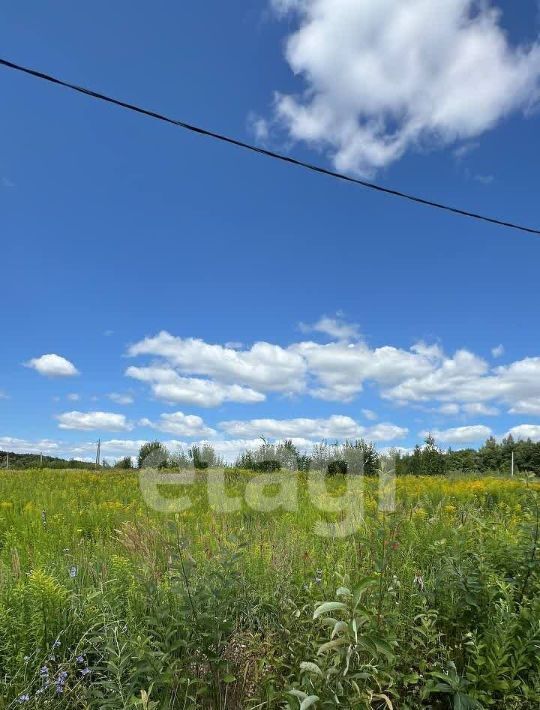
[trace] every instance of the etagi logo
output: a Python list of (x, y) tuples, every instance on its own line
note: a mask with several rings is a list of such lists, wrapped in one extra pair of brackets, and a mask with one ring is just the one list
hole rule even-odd
[[(330, 523), (322, 517), (315, 522), (313, 531), (315, 535), (328, 538), (342, 538), (354, 534), (362, 525), (364, 510), (364, 460), (363, 453), (352, 448), (345, 454), (345, 466), (342, 451), (339, 458), (325, 460), (324, 468), (315, 461), (313, 470), (302, 472), (283, 470), (277, 472), (259, 473), (247, 478), (243, 496), (233, 495), (227, 485), (227, 472), (225, 468), (208, 468), (201, 473), (191, 464), (173, 472), (159, 469), (164, 464), (163, 454), (156, 452), (151, 453), (144, 462), (139, 472), (139, 483), (144, 500), (149, 507), (161, 513), (180, 513), (187, 510), (194, 504), (189, 494), (189, 487), (195, 485), (205, 485), (209, 507), (218, 514), (238, 513), (245, 506), (252, 510), (266, 514), (278, 511), (299, 512), (299, 492), (307, 496), (310, 504), (321, 513), (334, 515), (336, 519)], [(395, 509), (395, 458), (390, 455), (380, 457), (380, 468), (378, 472), (378, 506), (380, 511), (392, 513)], [(329, 471), (346, 470), (346, 474), (340, 478), (339, 492), (329, 489)], [(171, 496), (171, 487), (181, 487), (181, 492), (176, 496)]]

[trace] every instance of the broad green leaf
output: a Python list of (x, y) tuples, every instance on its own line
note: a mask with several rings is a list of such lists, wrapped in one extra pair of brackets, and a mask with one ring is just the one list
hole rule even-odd
[(286, 692), (289, 692), (287, 693), (294, 696), (300, 699), (301, 700), (303, 700), (308, 697), (306, 693), (302, 691), (295, 689), (291, 689), (291, 690)]
[(338, 635), (348, 631), (348, 627), (349, 628), (347, 623), (343, 621), (336, 621), (331, 635), (331, 639), (333, 639)]
[(347, 644), (349, 640), (346, 638), (340, 638), (325, 643), (320, 646), (317, 652), (317, 655), (321, 655), (321, 654), (326, 652), (326, 651), (334, 649)]
[(313, 619), (317, 619), (323, 614), (339, 610), (347, 610), (347, 605), (341, 602), (326, 602), (317, 607), (314, 613)]
[(315, 695), (310, 695), (303, 700), (300, 706), (300, 710), (306, 710), (310, 707), (314, 705), (319, 699), (319, 697)]
[(312, 662), (303, 661), (300, 665), (301, 672), (302, 671), (318, 674), (322, 677), (323, 675), (322, 671), (318, 665)]

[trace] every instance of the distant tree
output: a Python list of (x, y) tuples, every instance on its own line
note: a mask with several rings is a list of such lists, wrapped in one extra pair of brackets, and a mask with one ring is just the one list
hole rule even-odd
[(500, 446), (494, 437), (490, 436), (486, 441), (483, 447), (479, 451), (479, 459), (480, 467), (483, 472), (488, 471), (497, 471), (501, 469), (502, 463), (502, 451)]
[(297, 470), (303, 472), (309, 472), (311, 467), (311, 457), (307, 455), (302, 454), (297, 457)]
[(194, 445), (189, 449), (188, 454), (190, 459), (193, 463), (195, 469), (200, 470), (211, 468), (222, 467), (224, 463), (222, 458), (216, 454), (215, 449), (209, 444), (206, 443), (202, 445)]
[(468, 449), (458, 450), (454, 451), (450, 448), (445, 455), (446, 463), (446, 471), (455, 471), (465, 473), (472, 473), (480, 469), (478, 452), (470, 448)]
[(445, 473), (445, 458), (443, 453), (436, 443), (434, 437), (430, 434), (428, 434), (425, 439), (424, 446), (421, 453), (421, 473), (424, 475), (440, 475)]
[(140, 448), (137, 461), (139, 469), (146, 468), (166, 468), (168, 461), (168, 452), (165, 446), (160, 442), (156, 440), (156, 441), (144, 443)]
[(114, 467), (117, 469), (128, 470), (133, 468), (133, 465), (132, 460), (130, 456), (127, 456), (120, 459), (116, 462)]
[(379, 467), (379, 457), (373, 444), (362, 439), (352, 442), (346, 441), (341, 450), (344, 458), (348, 463), (348, 472), (366, 475), (376, 475)]
[(189, 468), (192, 462), (191, 455), (180, 447), (173, 453), (169, 455), (168, 463), (172, 468), (176, 468), (181, 470)]
[(346, 475), (348, 471), (348, 462), (344, 460), (335, 459), (337, 460), (330, 461), (327, 465), (327, 476), (342, 475)]

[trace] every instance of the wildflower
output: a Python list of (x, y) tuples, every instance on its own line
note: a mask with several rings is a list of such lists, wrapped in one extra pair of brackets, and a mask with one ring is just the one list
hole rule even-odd
[(315, 582), (319, 585), (322, 581), (322, 577), (323, 573), (321, 569), (317, 569), (315, 578)]
[(20, 697), (16, 700), (21, 704), (29, 701), (30, 699), (30, 695), (26, 693), (19, 696)]
[(84, 677), (90, 673), (91, 672), (89, 667), (86, 667), (82, 669), (81, 670), (80, 672), (83, 677)]
[(44, 509), (41, 513), (41, 518), (43, 526), (46, 526), (47, 524), (47, 514), (45, 510)]
[(28, 656), (24, 656), (24, 659), (23, 659), (26, 664), (30, 659), (30, 657)]
[(67, 671), (61, 671), (58, 675), (56, 679), (56, 692), (57, 694), (61, 694), (64, 692), (64, 688), (66, 680), (68, 675)]
[(61, 643), (59, 639), (56, 639), (53, 644), (52, 648), (54, 649), (60, 647), (61, 645)]
[(49, 677), (49, 671), (47, 666), (43, 666), (40, 670), (40, 677), (44, 679)]
[(84, 663), (84, 656), (80, 655), (76, 657), (76, 662), (80, 664)]
[(71, 578), (75, 578), (77, 576), (77, 572), (78, 572), (77, 566), (74, 565), (70, 567), (69, 574)]

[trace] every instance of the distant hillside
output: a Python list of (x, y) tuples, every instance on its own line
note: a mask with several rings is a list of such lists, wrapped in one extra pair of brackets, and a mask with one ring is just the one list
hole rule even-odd
[(39, 468), (40, 464), (44, 468), (62, 469), (67, 468), (88, 469), (91, 465), (87, 462), (83, 462), (72, 459), (69, 460), (50, 456), (43, 455), (42, 462), (39, 454), (30, 453), (26, 454), (17, 453), (4, 451), (0, 451), (0, 470), (5, 470), (7, 466), (8, 456), (9, 454), (9, 469), (20, 469)]

